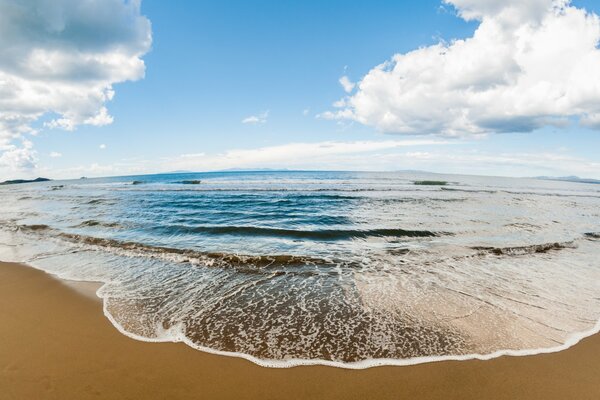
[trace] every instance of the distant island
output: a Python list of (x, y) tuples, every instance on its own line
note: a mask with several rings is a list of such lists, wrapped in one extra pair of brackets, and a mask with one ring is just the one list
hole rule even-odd
[(9, 180), (2, 182), (0, 182), (0, 185), (21, 184), (26, 183), (45, 182), (51, 180), (47, 178), (38, 177), (38, 178), (31, 180), (25, 180), (21, 179), (15, 180)]
[(581, 183), (596, 184), (600, 184), (600, 180), (594, 179), (581, 178), (577, 176), (552, 177), (546, 176), (537, 176), (539, 177), (535, 177), (535, 179), (545, 180), (560, 181), (572, 182)]

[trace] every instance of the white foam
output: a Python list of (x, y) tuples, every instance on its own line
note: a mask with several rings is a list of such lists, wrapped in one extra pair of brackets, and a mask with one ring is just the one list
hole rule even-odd
[(432, 356), (398, 359), (381, 358), (377, 359), (369, 359), (353, 362), (339, 362), (321, 359), (303, 359), (265, 360), (243, 353), (218, 350), (196, 344), (187, 338), (183, 333), (184, 327), (182, 323), (176, 325), (167, 330), (163, 330), (161, 336), (154, 338), (140, 336), (127, 331), (119, 324), (107, 310), (107, 302), (103, 301), (103, 313), (116, 329), (124, 335), (133, 339), (144, 342), (159, 343), (169, 342), (176, 343), (182, 342), (194, 349), (211, 354), (245, 359), (262, 367), (275, 368), (290, 368), (298, 366), (311, 366), (320, 365), (346, 369), (352, 369), (357, 370), (383, 366), (407, 366), (428, 363), (446, 361), (489, 360), (504, 356), (528, 356), (554, 353), (568, 349), (588, 337), (600, 332), (600, 320), (598, 320), (593, 328), (589, 330), (575, 333), (568, 337), (564, 344), (557, 346), (545, 348), (514, 350), (509, 349), (496, 351), (488, 354), (477, 354)]
[[(102, 296), (103, 288), (108, 284), (117, 282), (98, 282), (102, 285), (97, 289), (96, 294), (103, 301), (103, 313), (116, 329), (124, 335), (133, 339), (144, 342), (181, 342), (197, 350), (212, 354), (245, 359), (263, 367), (278, 368), (288, 368), (297, 366), (320, 365), (349, 369), (363, 369), (381, 366), (404, 366), (443, 361), (489, 360), (503, 356), (524, 356), (553, 353), (568, 349), (587, 337), (600, 332), (600, 321), (599, 319), (591, 329), (571, 334), (565, 340), (563, 344), (557, 346), (516, 350), (512, 349), (499, 350), (485, 354), (478, 353), (459, 355), (429, 356), (400, 359), (383, 358), (369, 359), (353, 362), (343, 362), (320, 359), (302, 359), (294, 358), (278, 360), (268, 359), (262, 359), (246, 353), (223, 351), (196, 344), (184, 335), (184, 323), (179, 323), (169, 329), (156, 332), (157, 337), (151, 338), (135, 334), (126, 330), (108, 311), (108, 299)], [(65, 280), (84, 282), (89, 282), (89, 280), (75, 278), (68, 273), (54, 273), (38, 267), (34, 263), (33, 267), (54, 277)]]
[(105, 301), (104, 314), (119, 331), (126, 336), (139, 341), (158, 343), (164, 342), (183, 343), (197, 350), (212, 354), (245, 359), (263, 367), (276, 368), (289, 368), (299, 366), (319, 365), (356, 370), (382, 366), (407, 366), (433, 362), (450, 361), (489, 360), (503, 356), (527, 356), (553, 353), (565, 350), (575, 345), (585, 338), (600, 332), (600, 321), (597, 322), (593, 329), (584, 332), (576, 333), (569, 337), (563, 345), (547, 348), (515, 350), (501, 350), (488, 354), (476, 354), (418, 357), (403, 359), (370, 359), (346, 363), (320, 359), (297, 359), (275, 360), (263, 360), (248, 354), (218, 350), (195, 344), (182, 334), (180, 325), (178, 332), (172, 329), (168, 331), (169, 335), (157, 338), (148, 338), (136, 335), (126, 331), (107, 311)]
[[(295, 358), (278, 360), (258, 358), (250, 354), (224, 351), (198, 345), (185, 336), (185, 325), (181, 322), (167, 330), (155, 332), (156, 337), (146, 337), (129, 332), (108, 312), (108, 296), (103, 297), (103, 289), (107, 284), (119, 282), (105, 280), (103, 285), (96, 291), (96, 296), (102, 298), (104, 314), (119, 331), (126, 336), (143, 342), (182, 342), (195, 349), (208, 353), (232, 357), (243, 358), (261, 366), (275, 368), (286, 368), (304, 365), (322, 365), (350, 369), (362, 369), (386, 365), (395, 366), (402, 366), (441, 361), (487, 360), (503, 356), (524, 356), (557, 352), (567, 349), (576, 344), (584, 338), (600, 332), (600, 321), (597, 321), (592, 329), (573, 333), (566, 337), (563, 344), (557, 346), (514, 350), (506, 349), (484, 354), (479, 353), (458, 355), (430, 356), (400, 359), (381, 358), (377, 359), (369, 359), (353, 362), (342, 362), (319, 359), (301, 359)], [(77, 280), (67, 272), (48, 271), (32, 265), (36, 268), (62, 279)], [(568, 271), (562, 276), (566, 279)], [(89, 281), (89, 279), (78, 279), (82, 281)], [(489, 267), (481, 270), (490, 271)], [(505, 268), (508, 264), (502, 263)], [(560, 263), (561, 268), (566, 266)], [(512, 275), (513, 281), (516, 275)], [(581, 293), (580, 288), (577, 293)], [(343, 324), (343, 320), (338, 323)]]

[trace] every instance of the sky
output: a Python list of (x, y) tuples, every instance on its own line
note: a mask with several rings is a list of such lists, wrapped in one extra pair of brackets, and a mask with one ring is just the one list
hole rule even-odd
[(600, 179), (600, 2), (588, 0), (453, 0), (341, 2), (223, 1), (99, 0), (0, 0), (0, 179), (43, 177), (64, 178), (140, 174), (182, 170), (205, 171), (238, 168), (269, 168), (343, 170), (425, 170), (434, 172), (513, 176), (570, 175)]

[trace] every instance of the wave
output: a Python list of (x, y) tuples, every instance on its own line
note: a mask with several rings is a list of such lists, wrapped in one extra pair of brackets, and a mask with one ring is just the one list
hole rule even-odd
[(526, 230), (537, 230), (542, 228), (538, 225), (522, 222), (515, 222), (517, 223), (513, 223), (505, 224), (504, 227), (514, 228)]
[[(288, 192), (293, 193), (309, 193), (320, 192), (343, 193), (381, 192), (432, 192), (431, 189), (418, 188), (413, 186), (400, 188), (312, 188), (300, 188), (296, 189), (292, 188), (277, 187), (269, 188), (238, 188), (209, 187), (197, 185), (199, 187), (191, 188), (173, 188), (159, 187), (150, 189), (148, 188), (115, 188), (114, 191), (129, 191), (133, 190), (141, 192), (213, 192), (236, 193), (258, 193), (267, 192), (284, 193)], [(188, 185), (194, 186), (192, 183)], [(451, 190), (446, 188), (445, 190)]]
[(574, 241), (567, 242), (558, 242), (538, 244), (523, 246), (499, 247), (475, 246), (470, 248), (484, 254), (488, 253), (501, 256), (502, 255), (510, 256), (543, 253), (571, 248), (576, 248), (577, 246)]
[(98, 199), (93, 199), (86, 202), (84, 203), (89, 205), (104, 204), (114, 204), (114, 200), (109, 199), (97, 198)]
[(19, 225), (16, 229), (35, 231), (52, 231), (54, 236), (72, 243), (78, 243), (98, 247), (111, 251), (124, 252), (130, 256), (138, 256), (162, 259), (168, 261), (210, 267), (233, 268), (243, 272), (254, 272), (260, 269), (279, 267), (315, 265), (333, 267), (339, 265), (337, 261), (314, 257), (282, 254), (262, 255), (243, 255), (227, 253), (208, 252), (160, 246), (153, 246), (135, 242), (68, 233), (58, 231), (46, 225)]
[(566, 193), (537, 192), (529, 191), (508, 190), (496, 189), (466, 189), (458, 188), (440, 187), (438, 188), (444, 191), (460, 192), (473, 193), (482, 193), (495, 194), (502, 193), (514, 195), (529, 195), (546, 197), (547, 196), (551, 197), (580, 198), (591, 198), (596, 199), (600, 198), (600, 196), (586, 194)]
[[(56, 231), (55, 236), (90, 245), (140, 251), (153, 255), (161, 253), (176, 255), (189, 258), (186, 262), (201, 263), (210, 260), (209, 264), (214, 264), (214, 260), (234, 265), (254, 265), (259, 266), (308, 263), (317, 264), (332, 264), (332, 261), (314, 257), (289, 255), (268, 255), (262, 256), (221, 253), (201, 252), (193, 250), (158, 246), (152, 246), (136, 242), (126, 241), (61, 232), (43, 224), (17, 225), (18, 230), (41, 231), (47, 230)], [(168, 231), (176, 230), (180, 233), (238, 234), (248, 236), (269, 236), (321, 240), (333, 240), (376, 237), (436, 237), (440, 235), (453, 235), (448, 232), (435, 232), (423, 230), (383, 229), (361, 230), (325, 230), (309, 231), (243, 226), (199, 226), (193, 227), (179, 226), (175, 227), (171, 226)], [(479, 255), (491, 254), (501, 256), (514, 256), (545, 253), (567, 249), (574, 249), (578, 247), (575, 239), (570, 241), (545, 243), (519, 246), (496, 247), (492, 246), (471, 246), (467, 248), (477, 251)], [(76, 227), (104, 226), (117, 227), (121, 225), (114, 223), (105, 223), (94, 220), (87, 220)], [(582, 234), (584, 238), (595, 239), (600, 239), (600, 233), (590, 232)], [(415, 250), (402, 249), (395, 255), (402, 255), (415, 252)]]
[(165, 229), (170, 232), (174, 231), (180, 233), (199, 233), (217, 235), (235, 235), (250, 236), (275, 237), (295, 239), (303, 239), (327, 241), (338, 240), (345, 240), (358, 238), (381, 237), (436, 237), (442, 233), (425, 230), (383, 229), (355, 230), (337, 230), (333, 229), (325, 230), (297, 230), (278, 228), (273, 228), (250, 226), (195, 226), (175, 225), (177, 226), (159, 227), (158, 229)]
[(244, 359), (263, 367), (283, 369), (301, 366), (325, 366), (350, 370), (360, 370), (386, 366), (394, 366), (399, 367), (438, 362), (461, 361), (468, 361), (472, 360), (487, 361), (502, 357), (521, 357), (555, 353), (567, 350), (587, 338), (600, 333), (600, 321), (596, 322), (592, 328), (569, 335), (563, 342), (550, 347), (535, 347), (520, 349), (503, 349), (489, 352), (485, 352), (450, 355), (427, 356), (403, 358), (387, 358), (375, 357), (357, 361), (348, 362), (318, 358), (312, 359), (291, 358), (281, 359), (263, 359), (246, 353), (220, 350), (195, 343), (183, 334), (181, 325), (154, 338), (149, 338), (128, 332), (108, 311), (105, 303), (103, 310), (105, 316), (121, 334), (138, 341), (150, 343), (177, 343), (181, 342), (194, 349), (211, 354)]
[(244, 255), (228, 253), (208, 252), (159, 246), (152, 246), (134, 242), (129, 242), (65, 233), (61, 233), (60, 238), (73, 242), (86, 244), (129, 256), (159, 259), (165, 261), (212, 268), (233, 269), (241, 273), (280, 275), (292, 274), (297, 275), (315, 275), (320, 273), (313, 269), (309, 270), (303, 267), (310, 266), (328, 267), (332, 269), (340, 264), (336, 261), (313, 257), (282, 254), (260, 255)]
[(49, 225), (42, 224), (34, 224), (30, 225), (18, 225), (17, 228), (22, 230), (37, 231), (50, 230), (53, 229), (48, 226)]
[(498, 190), (475, 189), (464, 189), (456, 188), (440, 187), (438, 188), (444, 191), (460, 192), (471, 193), (486, 193), (493, 194), (498, 193)]
[[(43, 224), (35, 225), (16, 225), (18, 230), (41, 231), (47, 230), (56, 232), (54, 236), (72, 241), (95, 246), (140, 252), (152, 256), (159, 254), (169, 254), (178, 256), (177, 261), (188, 262), (194, 264), (229, 264), (234, 267), (245, 265), (253, 265), (259, 267), (263, 267), (271, 265), (300, 264), (338, 264), (330, 260), (307, 256), (285, 255), (245, 255), (211, 252), (202, 252), (194, 250), (157, 246), (153, 246), (131, 241), (121, 241), (113, 239), (61, 232)], [(365, 237), (383, 237), (387, 236), (404, 237), (427, 237), (438, 236), (440, 232), (422, 231), (411, 231), (399, 229), (347, 230), (338, 230), (304, 231), (254, 227), (240, 227), (225, 226), (221, 227), (184, 227), (189, 232), (197, 232), (206, 230), (223, 234), (238, 233), (248, 235), (248, 231), (258, 236), (265, 234), (281, 237), (287, 235), (287, 237), (330, 239)], [(471, 246), (470, 249), (477, 251), (479, 255), (491, 254), (501, 256), (513, 256), (545, 253), (567, 249), (577, 248), (576, 240), (561, 242), (554, 242), (521, 246), (494, 247), (490, 246)], [(112, 225), (93, 220), (83, 222), (80, 226)], [(600, 239), (600, 233), (584, 233), (585, 238)], [(415, 252), (413, 250), (402, 249), (395, 255), (402, 255)], [(446, 231), (445, 235), (452, 235)]]
[(94, 220), (87, 220), (73, 227), (79, 228), (86, 227), (100, 227), (115, 228), (119, 228), (123, 227), (120, 224), (112, 222), (106, 222)]

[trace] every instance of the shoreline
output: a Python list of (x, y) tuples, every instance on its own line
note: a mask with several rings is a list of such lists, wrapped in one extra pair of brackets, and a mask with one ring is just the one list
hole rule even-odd
[[(275, 360), (264, 360), (245, 353), (223, 351), (197, 345), (178, 333), (165, 339), (161, 338), (153, 339), (135, 335), (123, 329), (112, 317), (108, 312), (104, 310), (104, 315), (111, 324), (116, 329), (123, 335), (137, 341), (148, 343), (182, 343), (194, 350), (214, 355), (242, 359), (264, 368), (285, 369), (300, 367), (311, 367), (320, 366), (350, 370), (363, 370), (380, 367), (404, 367), (443, 362), (462, 362), (474, 360), (481, 361), (488, 361), (502, 357), (523, 357), (562, 352), (569, 349), (588, 337), (600, 334), (600, 320), (593, 328), (586, 331), (576, 333), (569, 337), (564, 344), (551, 347), (516, 350), (507, 349), (484, 354), (477, 353), (461, 355), (427, 356), (403, 359), (370, 359), (353, 362), (342, 362), (319, 359), (297, 359)], [(82, 290), (76, 287), (76, 291)], [(102, 299), (98, 298), (101, 303)]]
[(214, 355), (237, 358), (249, 361), (261, 367), (283, 369), (301, 366), (322, 366), (354, 370), (360, 370), (378, 367), (403, 367), (429, 363), (449, 361), (466, 361), (475, 360), (486, 361), (501, 357), (519, 357), (560, 352), (568, 349), (578, 344), (581, 340), (600, 333), (600, 320), (590, 329), (572, 334), (563, 344), (549, 347), (522, 349), (517, 350), (511, 349), (505, 349), (483, 354), (477, 353), (460, 355), (428, 356), (404, 359), (371, 359), (353, 362), (341, 362), (319, 359), (307, 359), (265, 360), (244, 353), (223, 351), (197, 345), (178, 333), (170, 337), (153, 339), (133, 334), (125, 330), (121, 326), (104, 307), (103, 299), (96, 294), (105, 283), (97, 281), (85, 281), (63, 278), (38, 268), (20, 263), (16, 263), (28, 268), (33, 268), (75, 291), (80, 295), (90, 298), (101, 304), (103, 313), (107, 320), (123, 335), (137, 341), (149, 343), (182, 343), (195, 350)]
[(365, 398), (396, 399), (404, 396), (421, 399), (497, 399), (532, 398), (561, 399), (565, 398), (592, 399), (600, 398), (600, 383), (597, 379), (597, 372), (600, 368), (600, 335), (596, 334), (585, 338), (571, 348), (557, 352), (516, 357), (502, 356), (485, 361), (472, 358), (466, 361), (439, 361), (406, 366), (376, 366), (359, 370), (318, 365), (287, 368), (265, 368), (239, 357), (228, 357), (198, 351), (182, 343), (150, 343), (133, 340), (119, 332), (103, 315), (100, 299), (94, 299), (61, 280), (37, 269), (17, 264), (0, 262), (0, 385), (7, 399), (36, 398), (60, 399), (77, 398), (185, 398), (189, 397), (266, 399), (275, 398), (331, 398), (358, 399)]

